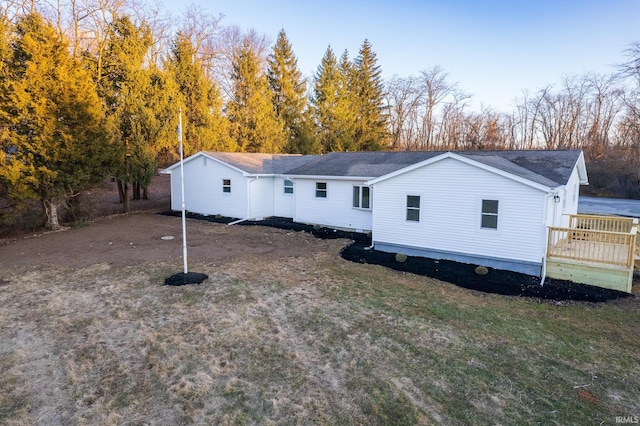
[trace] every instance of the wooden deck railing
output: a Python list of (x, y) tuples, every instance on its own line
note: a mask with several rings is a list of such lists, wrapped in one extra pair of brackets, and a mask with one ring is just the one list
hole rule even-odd
[(570, 215), (569, 228), (580, 229), (584, 229), (596, 231), (604, 231), (626, 233), (630, 232), (634, 225), (634, 219), (621, 217), (611, 216), (585, 215)]
[[(633, 267), (636, 238), (636, 229), (632, 223), (631, 229), (627, 232), (617, 232), (594, 230), (586, 228), (569, 228), (549, 227), (547, 256), (608, 264), (629, 267)], [(605, 227), (620, 225), (611, 225), (615, 222), (598, 222)]]

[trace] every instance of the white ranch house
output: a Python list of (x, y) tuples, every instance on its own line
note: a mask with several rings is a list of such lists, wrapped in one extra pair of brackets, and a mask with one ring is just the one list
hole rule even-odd
[[(290, 218), (297, 222), (371, 233), (375, 250), (452, 260), (541, 276), (547, 252), (548, 227), (569, 227), (569, 215), (577, 213), (579, 185), (588, 183), (583, 154), (580, 150), (527, 151), (397, 152), (356, 152), (306, 156), (238, 153), (200, 152), (184, 160), (185, 207), (190, 212), (254, 220), (274, 216)], [(180, 164), (176, 163), (163, 171), (171, 175), (172, 210), (181, 210)]]

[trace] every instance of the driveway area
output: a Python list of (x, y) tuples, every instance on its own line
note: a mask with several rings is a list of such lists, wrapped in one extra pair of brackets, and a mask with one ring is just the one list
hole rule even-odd
[(640, 200), (619, 199), (595, 197), (589, 197), (579, 196), (578, 212), (584, 214), (616, 215), (620, 216), (640, 218)]

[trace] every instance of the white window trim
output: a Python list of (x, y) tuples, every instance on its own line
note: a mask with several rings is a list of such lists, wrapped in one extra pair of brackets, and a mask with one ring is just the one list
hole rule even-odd
[[(295, 185), (294, 184), (293, 180), (288, 179), (284, 179), (283, 184), (283, 193), (287, 196), (293, 196), (295, 191), (294, 188)], [(291, 183), (291, 185), (287, 185), (287, 181)], [(291, 189), (291, 192), (287, 192), (287, 189)]]
[[(232, 186), (231, 179), (223, 178), (222, 181), (222, 191), (223, 195), (231, 195)], [(229, 183), (227, 186), (224, 181), (228, 181)], [(228, 188), (228, 191), (225, 191), (225, 188)]]
[[(403, 210), (405, 223), (414, 224), (420, 223), (422, 219), (422, 196), (414, 193), (409, 194), (405, 194), (404, 199), (404, 208)], [(408, 197), (410, 196), (419, 197), (419, 207), (408, 207)], [(418, 211), (418, 220), (411, 220), (407, 218), (409, 209), (416, 210)]]
[[(370, 186), (362, 185), (353, 185), (353, 189), (358, 188), (358, 206), (354, 206), (353, 203), (353, 198), (352, 201), (352, 208), (358, 210), (371, 211), (372, 209), (372, 189)], [(369, 190), (369, 207), (362, 207), (363, 199), (363, 188), (368, 188)], [(352, 193), (352, 199), (353, 197), (353, 191)]]
[[(328, 197), (328, 185), (326, 181), (316, 181), (315, 183), (314, 194), (316, 199), (325, 199), (325, 201)], [(318, 186), (319, 184), (323, 184), (325, 185), (325, 189), (319, 189)], [(319, 191), (324, 192), (325, 196), (324, 197), (320, 196), (318, 196)]]
[[(501, 198), (490, 195), (488, 196), (483, 196), (478, 198), (477, 207), (477, 228), (482, 232), (497, 232), (501, 230), (502, 222), (501, 217), (504, 215), (503, 210), (503, 203)], [(497, 217), (497, 228), (482, 227), (482, 219), (485, 213), (483, 213), (482, 208), (482, 200), (491, 201), (498, 201), (498, 213), (496, 214), (486, 213)]]

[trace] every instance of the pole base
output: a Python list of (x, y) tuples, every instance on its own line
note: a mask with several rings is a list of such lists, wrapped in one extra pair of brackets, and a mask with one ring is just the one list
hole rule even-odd
[(186, 273), (182, 272), (173, 275), (165, 279), (165, 285), (176, 286), (180, 286), (190, 284), (199, 284), (208, 279), (208, 275), (200, 273), (192, 272)]

